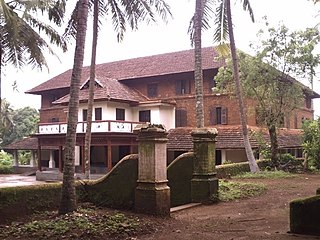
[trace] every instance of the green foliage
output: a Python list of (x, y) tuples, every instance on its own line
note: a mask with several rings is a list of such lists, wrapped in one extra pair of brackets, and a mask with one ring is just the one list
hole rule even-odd
[(37, 110), (33, 108), (27, 107), (22, 108), (15, 110), (11, 108), (9, 103), (4, 100), (1, 108), (3, 121), (1, 123), (0, 128), (0, 132), (1, 146), (5, 146), (13, 142), (13, 141), (21, 139), (30, 135), (37, 131), (37, 125), (39, 121), (39, 114)]
[(19, 164), (22, 165), (26, 165), (30, 164), (31, 158), (31, 153), (32, 155), (31, 151), (27, 151), (22, 150), (18, 151), (19, 157), (18, 156), (19, 162)]
[(251, 197), (258, 196), (266, 192), (267, 188), (262, 184), (244, 183), (235, 182), (227, 181), (220, 181), (219, 184), (219, 195), (218, 199), (221, 201), (230, 201), (238, 199), (248, 198)]
[(309, 121), (305, 121), (303, 125), (303, 148), (310, 166), (312, 166), (316, 168), (316, 169), (320, 169), (320, 118), (317, 119), (319, 120)]
[(253, 174), (253, 173), (246, 172), (248, 173), (242, 173), (236, 176), (235, 177), (235, 178), (258, 179), (273, 179), (286, 178), (290, 178), (295, 176), (294, 174), (283, 171), (261, 171), (261, 172)]
[(123, 237), (134, 234), (140, 227), (140, 222), (138, 218), (127, 216), (121, 213), (110, 213), (98, 209), (93, 206), (89, 206), (92, 208), (80, 208), (75, 212), (68, 214), (59, 216), (54, 212), (45, 212), (41, 214), (33, 216), (35, 220), (22, 224), (16, 224), (14, 223), (3, 229), (0, 234), (1, 239), (6, 239), (7, 237), (20, 238), (28, 238), (32, 235), (34, 239), (40, 239), (44, 237), (50, 239), (58, 239), (62, 238), (71, 239), (103, 239), (108, 238), (116, 234), (119, 237)]
[(8, 174), (13, 173), (13, 168), (12, 166), (13, 160), (11, 155), (7, 153), (2, 150), (0, 152), (0, 174)]

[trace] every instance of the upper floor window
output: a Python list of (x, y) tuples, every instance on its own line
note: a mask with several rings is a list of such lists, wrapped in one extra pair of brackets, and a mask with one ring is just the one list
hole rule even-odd
[(151, 122), (151, 111), (149, 110), (142, 110), (144, 111), (139, 111), (139, 122)]
[(213, 125), (223, 124), (227, 124), (228, 118), (227, 114), (228, 114), (227, 108), (222, 106), (220, 108), (220, 106), (218, 107), (211, 107), (210, 112), (210, 124)]
[(311, 109), (312, 107), (312, 99), (308, 97), (307, 96), (305, 100), (306, 108)]
[(176, 109), (175, 112), (175, 126), (178, 127), (186, 127), (187, 125), (187, 111), (184, 109)]
[(95, 120), (102, 120), (102, 108), (95, 108)]
[(87, 109), (83, 109), (82, 112), (82, 121), (87, 121), (87, 113), (88, 113)]
[(147, 87), (147, 91), (148, 97), (157, 97), (158, 95), (158, 84), (156, 83), (151, 83), (153, 84), (148, 84)]
[(177, 95), (190, 94), (191, 92), (191, 84), (190, 80), (182, 79), (184, 80), (177, 80), (176, 83), (176, 93)]
[(124, 122), (125, 118), (125, 109), (116, 108), (116, 120), (123, 120)]
[(54, 116), (51, 120), (51, 122), (59, 122), (59, 118), (55, 117)]

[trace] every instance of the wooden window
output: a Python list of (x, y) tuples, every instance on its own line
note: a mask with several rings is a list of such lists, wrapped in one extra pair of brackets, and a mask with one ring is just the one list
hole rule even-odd
[(225, 125), (228, 124), (228, 112), (226, 107), (220, 106), (222, 107), (211, 107), (210, 112), (210, 125), (217, 125), (221, 124)]
[(102, 120), (102, 108), (95, 108), (95, 120)]
[(297, 114), (295, 114), (294, 119), (294, 129), (298, 129), (298, 118)]
[(177, 80), (176, 83), (176, 93), (177, 95), (190, 94), (191, 90), (191, 84), (190, 80), (186, 80), (185, 79), (181, 80)]
[(151, 122), (151, 114), (150, 110), (142, 110), (144, 111), (139, 111), (139, 122)]
[(154, 84), (148, 84), (147, 87), (147, 91), (148, 97), (157, 97), (158, 95), (158, 84), (156, 83), (152, 83)]
[(87, 112), (88, 114), (87, 109), (83, 109), (82, 112), (82, 121), (87, 121)]
[(186, 127), (187, 125), (187, 111), (184, 109), (176, 109), (175, 112), (175, 126), (178, 127)]
[(59, 118), (55, 117), (51, 119), (51, 122), (59, 122)]
[(307, 96), (305, 100), (306, 108), (311, 109), (312, 107), (312, 99), (308, 97)]
[(116, 120), (123, 120), (124, 122), (125, 118), (125, 109), (116, 108)]

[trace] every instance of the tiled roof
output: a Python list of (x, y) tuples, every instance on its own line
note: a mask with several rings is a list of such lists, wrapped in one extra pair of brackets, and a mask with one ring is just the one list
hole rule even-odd
[[(241, 126), (220, 126), (216, 127), (218, 131), (216, 146), (217, 149), (244, 149), (243, 139), (241, 131)], [(193, 146), (191, 134), (192, 128), (178, 128), (169, 130), (168, 138), (168, 142), (167, 146), (169, 150), (188, 151), (192, 150)], [(301, 135), (302, 134), (301, 130), (295, 129), (280, 129), (278, 132), (278, 140), (279, 148), (292, 148), (301, 146), (302, 142)], [(263, 138), (266, 142), (269, 142), (269, 137), (266, 129), (263, 129), (255, 127), (250, 127), (250, 141), (252, 148), (257, 148), (258, 144), (257, 140), (254, 136), (254, 132), (259, 132), (261, 131)]]
[[(155, 76), (178, 73), (194, 71), (194, 49), (183, 51), (144, 57), (112, 62), (96, 65), (96, 74), (100, 76), (100, 81), (104, 78), (111, 78), (119, 80), (122, 80), (138, 78)], [(27, 91), (27, 93), (37, 93), (51, 89), (66, 88), (70, 87), (70, 82), (72, 70), (69, 70), (39, 85), (32, 89)], [(213, 47), (202, 48), (203, 69), (209, 69), (221, 67), (224, 62), (215, 60), (217, 54)], [(82, 83), (89, 78), (89, 74), (90, 70), (89, 67), (84, 67), (82, 74)]]
[[(37, 150), (38, 148), (38, 139), (34, 137), (27, 137), (20, 140), (18, 140), (2, 148), (5, 150)], [(44, 149), (58, 149), (58, 147), (51, 146), (51, 147), (42, 146), (41, 148)]]
[[(133, 89), (131, 89), (127, 86), (118, 82), (117, 80), (108, 78), (104, 78), (97, 75), (96, 78), (102, 86), (97, 86), (95, 87), (94, 98), (96, 100), (103, 100), (107, 99), (112, 100), (118, 100), (132, 102), (141, 102), (146, 101), (149, 99)], [(86, 101), (88, 98), (89, 92), (89, 88), (85, 88), (80, 90), (79, 100), (82, 101)], [(70, 95), (69, 94), (55, 101), (54, 104), (64, 103), (68, 103)]]

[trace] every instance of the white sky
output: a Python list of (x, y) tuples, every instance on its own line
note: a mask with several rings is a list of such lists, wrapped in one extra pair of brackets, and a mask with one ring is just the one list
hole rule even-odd
[[(138, 31), (134, 32), (127, 31), (123, 42), (117, 43), (115, 34), (110, 26), (105, 24), (99, 35), (97, 63), (108, 62), (118, 60), (151, 55), (182, 50), (191, 49), (190, 42), (187, 32), (189, 21), (194, 11), (195, 0), (167, 0), (172, 9), (173, 19), (169, 20), (167, 25), (163, 23), (153, 24), (148, 26), (143, 24)], [(280, 22), (285, 24), (291, 30), (296, 30), (314, 26), (320, 22), (320, 4), (315, 6), (310, 0), (251, 0), (252, 7), (255, 15), (256, 23), (250, 21), (248, 13), (244, 12), (238, 0), (236, 6), (233, 7), (233, 16), (235, 31), (235, 37), (237, 48), (250, 53), (249, 43), (256, 40), (256, 32), (263, 27), (262, 20), (262, 16), (267, 16), (272, 26), (277, 26)], [(24, 92), (57, 75), (71, 68), (73, 64), (73, 58), (74, 46), (69, 46), (69, 50), (67, 53), (57, 52), (59, 56), (60, 61), (53, 57), (48, 57), (49, 73), (45, 68), (42, 73), (36, 69), (25, 68), (20, 72), (11, 67), (4, 69), (2, 79), (2, 97), (7, 99), (14, 108), (28, 106), (40, 108), (40, 97), (28, 94), (24, 94)], [(87, 32), (87, 44), (85, 58), (85, 65), (89, 65), (90, 61), (91, 37), (91, 31)], [(212, 29), (204, 33), (202, 45), (205, 47), (213, 45), (212, 38)], [(316, 78), (314, 88), (316, 92), (320, 93), (320, 73)], [(315, 100), (314, 105), (316, 115), (320, 115), (320, 100)], [(18, 89), (14, 90), (12, 85), (16, 80)], [(89, 28), (93, 25), (89, 22)]]

